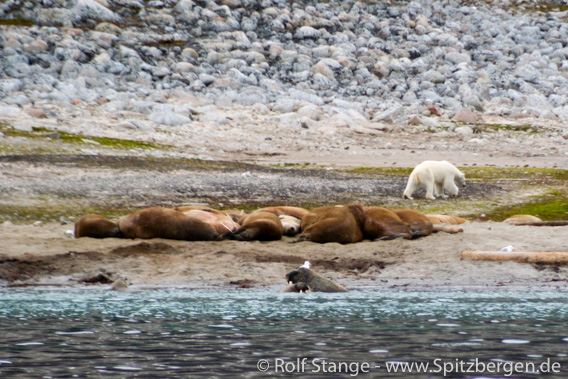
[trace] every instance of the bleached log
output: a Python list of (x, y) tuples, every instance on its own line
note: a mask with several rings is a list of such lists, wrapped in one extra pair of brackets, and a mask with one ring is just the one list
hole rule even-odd
[(454, 234), (463, 232), (463, 228), (458, 227), (454, 226), (450, 226), (442, 224), (437, 224), (433, 225), (433, 232), (443, 232), (451, 234)]
[(528, 263), (568, 263), (568, 252), (512, 252), (490, 251), (463, 251), (461, 254), (461, 258), (467, 260), (498, 261), (514, 261)]

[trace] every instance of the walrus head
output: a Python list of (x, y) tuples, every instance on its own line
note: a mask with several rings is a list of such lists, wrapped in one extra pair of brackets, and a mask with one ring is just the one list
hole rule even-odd
[(310, 270), (305, 268), (301, 267), (299, 269), (295, 270), (292, 271), (286, 274), (286, 280), (289, 285), (292, 285), (298, 283), (306, 283), (306, 282), (309, 278), (307, 277), (309, 276), (306, 270)]
[(307, 284), (303, 282), (298, 282), (300, 283), (290, 284), (283, 288), (280, 292), (286, 292), (301, 293), (305, 293), (312, 292)]

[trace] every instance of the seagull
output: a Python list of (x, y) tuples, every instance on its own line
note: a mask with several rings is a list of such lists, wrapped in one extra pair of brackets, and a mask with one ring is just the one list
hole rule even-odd
[(303, 265), (298, 268), (303, 268), (310, 269), (311, 267), (311, 263), (309, 261), (305, 261)]

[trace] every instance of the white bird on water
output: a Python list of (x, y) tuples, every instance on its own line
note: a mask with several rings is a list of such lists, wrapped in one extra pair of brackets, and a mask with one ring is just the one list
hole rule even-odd
[(304, 268), (309, 269), (311, 268), (311, 263), (309, 261), (305, 261), (303, 265), (301, 266), (300, 267), (300, 268)]

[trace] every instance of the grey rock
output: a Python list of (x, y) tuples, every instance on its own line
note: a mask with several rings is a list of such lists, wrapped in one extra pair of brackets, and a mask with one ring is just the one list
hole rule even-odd
[(472, 128), (468, 126), (459, 126), (461, 127), (456, 127), (454, 131), (459, 134), (464, 135), (472, 135), (474, 132)]
[(213, 76), (205, 73), (201, 73), (199, 76), (199, 80), (206, 86), (207, 86), (215, 82), (216, 78)]
[(74, 21), (79, 21), (91, 19), (102, 21), (120, 22), (122, 18), (109, 9), (97, 2), (93, 0), (76, 0), (75, 4), (70, 10)]
[(0, 103), (0, 115), (3, 116), (11, 116), (20, 114), (22, 111), (22, 109), (16, 106), (9, 106), (1, 105)]
[(298, 28), (294, 35), (294, 38), (299, 39), (314, 39), (318, 38), (320, 34), (319, 30), (309, 26), (303, 26), (299, 28)]
[(315, 94), (310, 93), (300, 90), (294, 89), (290, 89), (288, 92), (289, 96), (294, 99), (306, 101), (320, 106), (324, 104), (324, 102), (320, 97)]
[(151, 113), (148, 117), (148, 119), (158, 124), (170, 126), (177, 126), (181, 125), (185, 123), (189, 123), (192, 121), (189, 117), (176, 113), (172, 111), (164, 110), (159, 110)]
[(271, 105), (271, 107), (272, 111), (282, 113), (289, 113), (295, 110), (299, 103), (299, 101), (293, 99), (287, 98), (283, 98), (285, 99), (279, 99), (278, 101)]
[(395, 122), (397, 117), (401, 115), (403, 112), (403, 107), (398, 104), (391, 107), (391, 108), (379, 113), (375, 113), (375, 114), (372, 119), (375, 122), (381, 122), (379, 121), (388, 122)]
[(19, 91), (23, 88), (24, 84), (22, 80), (16, 79), (1, 79), (0, 82), (0, 92), (4, 92), (7, 93)]

